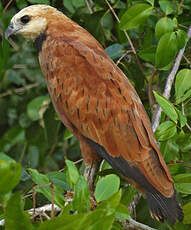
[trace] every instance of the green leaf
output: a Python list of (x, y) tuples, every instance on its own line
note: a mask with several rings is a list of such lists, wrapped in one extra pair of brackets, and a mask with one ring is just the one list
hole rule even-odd
[(181, 152), (186, 153), (190, 151), (191, 149), (191, 135), (190, 133), (186, 134), (182, 134), (184, 133), (180, 134), (179, 135), (177, 141), (178, 145), (179, 144)]
[(185, 31), (178, 29), (180, 30), (176, 31), (177, 40), (178, 44), (178, 49), (181, 49), (185, 46), (186, 42), (188, 39), (187, 33)]
[(161, 123), (157, 129), (155, 133), (156, 139), (159, 141), (163, 141), (167, 140), (171, 138), (176, 134), (177, 130), (175, 123), (171, 121), (164, 121), (166, 122)]
[(75, 8), (78, 8), (86, 6), (85, 3), (85, 1), (83, 0), (72, 0), (72, 3)]
[(177, 173), (183, 173), (185, 169), (185, 168), (184, 164), (178, 163), (174, 163), (176, 164), (169, 164), (168, 167), (170, 171), (171, 175), (177, 175)]
[(184, 95), (184, 96), (181, 97), (176, 99), (176, 103), (178, 104), (190, 98), (191, 94), (191, 89), (187, 91)]
[(124, 230), (124, 229), (119, 223), (115, 221), (112, 226), (112, 229), (110, 230)]
[(25, 140), (25, 130), (16, 125), (9, 129), (8, 130), (3, 136), (2, 138), (1, 136), (0, 143), (0, 151), (6, 152), (7, 151), (12, 147), (19, 143), (23, 143)]
[(78, 180), (79, 176), (79, 173), (75, 165), (72, 161), (68, 160), (65, 161), (67, 166), (70, 180), (73, 184), (76, 184)]
[(75, 13), (75, 9), (73, 5), (71, 0), (63, 0), (63, 3), (65, 7), (70, 13), (74, 14)]
[(179, 174), (174, 177), (175, 184), (176, 183), (190, 183), (191, 181), (191, 173), (187, 173), (183, 174)]
[(111, 196), (106, 200), (102, 201), (97, 207), (96, 210), (100, 210), (100, 212), (104, 210), (105, 211), (107, 215), (112, 215), (110, 214), (116, 213), (116, 209), (117, 209), (120, 203), (121, 198), (122, 194), (122, 190), (120, 189), (118, 192)]
[(19, 9), (21, 9), (27, 7), (27, 3), (26, 0), (16, 0), (16, 4)]
[(7, 155), (3, 153), (0, 153), (0, 160), (2, 160), (8, 163), (15, 163), (15, 160)]
[(22, 230), (20, 229), (27, 230), (33, 230), (31, 222), (30, 224), (30, 219), (29, 214), (24, 212), (23, 207), (23, 205), (20, 192), (17, 192), (11, 196), (7, 203), (5, 211), (5, 226), (6, 230)]
[(176, 77), (175, 86), (176, 100), (180, 99), (183, 95), (184, 97), (185, 92), (191, 88), (191, 70), (189, 69), (183, 69), (179, 71)]
[(151, 15), (153, 7), (147, 4), (137, 4), (128, 9), (122, 17), (120, 21), (120, 29), (122, 30), (127, 29), (127, 30), (135, 28), (141, 24), (143, 24), (150, 15)]
[(81, 223), (82, 222), (83, 222), (85, 218), (84, 214), (75, 214), (71, 215), (67, 214), (69, 215), (61, 215), (50, 220), (46, 221), (45, 221), (42, 223), (40, 225), (37, 229), (38, 230), (78, 230)]
[(139, 51), (138, 55), (144, 60), (149, 62), (153, 62), (155, 61), (155, 57), (156, 47), (154, 46), (150, 47), (148, 47), (143, 49)]
[(115, 59), (121, 57), (125, 52), (125, 51), (122, 45), (118, 44), (112, 44), (112, 45), (106, 48), (105, 50), (110, 57), (110, 58)]
[(180, 127), (183, 128), (187, 123), (187, 119), (185, 115), (183, 115), (181, 111), (180, 111), (176, 108), (175, 108), (179, 118), (180, 123)]
[(157, 23), (155, 27), (155, 34), (157, 39), (159, 40), (163, 34), (164, 35), (166, 33), (173, 32), (174, 28), (174, 23), (172, 19), (167, 17), (164, 17), (160, 19)]
[(51, 182), (53, 182), (56, 186), (56, 187), (62, 191), (66, 191), (71, 190), (70, 186), (67, 181), (67, 177), (65, 173), (63, 172), (59, 172), (55, 171), (57, 172), (51, 172), (47, 174), (47, 176)]
[[(37, 188), (37, 192), (39, 192), (43, 194), (49, 201), (52, 201), (52, 192), (50, 186), (50, 182), (47, 176), (38, 172), (37, 170), (33, 169), (28, 169), (30, 176), (31, 174), (32, 179), (36, 184), (40, 186), (41, 187)], [(55, 185), (54, 188), (54, 199), (56, 204), (60, 207), (62, 207), (65, 201), (63, 194), (62, 196), (62, 191), (60, 191)]]
[(117, 208), (115, 215), (115, 218), (119, 220), (120, 221), (122, 221), (128, 219), (130, 216), (128, 208), (123, 204), (120, 203), (118, 207)]
[(0, 160), (0, 179), (1, 177), (0, 184), (0, 193), (4, 193), (3, 194), (7, 193), (13, 189), (19, 182), (21, 177), (21, 174), (22, 170), (21, 165), (15, 162), (7, 162), (3, 160)]
[(157, 47), (155, 59), (156, 65), (158, 68), (162, 68), (166, 66), (172, 62), (173, 61), (178, 50), (177, 42), (177, 38), (175, 32), (168, 32), (170, 33), (165, 33), (160, 39)]
[(168, 15), (174, 12), (174, 6), (172, 2), (173, 1), (164, 0), (160, 0), (159, 3), (160, 7), (165, 14)]
[(95, 209), (94, 211), (87, 215), (87, 216), (84, 222), (80, 225), (79, 230), (85, 230), (83, 229), (94, 230), (110, 230), (114, 221), (115, 216), (113, 215), (115, 214), (107, 215), (105, 211), (106, 210), (97, 210)]
[(176, 123), (177, 123), (178, 118), (178, 114), (176, 112), (174, 105), (170, 102), (164, 97), (155, 91), (153, 91), (155, 97), (157, 102), (160, 106), (164, 112), (165, 113), (166, 113), (169, 118)]
[(109, 175), (106, 175), (108, 176), (104, 177), (98, 181), (96, 186), (95, 193), (95, 197), (97, 202), (99, 202), (105, 200), (106, 200), (115, 193), (119, 190), (120, 181), (119, 177), (113, 174)]
[(38, 97), (37, 97), (30, 102), (27, 106), (27, 113), (29, 117), (32, 121), (38, 120), (40, 119), (40, 115), (39, 112), (43, 105), (45, 105), (47, 100), (49, 100), (49, 97), (47, 96), (40, 96)]
[(183, 222), (185, 224), (191, 224), (191, 202), (187, 203), (187, 204), (183, 206), (184, 217)]
[(182, 193), (187, 194), (191, 194), (191, 183), (175, 183), (175, 186), (176, 190)]
[[(171, 162), (177, 160), (177, 157), (178, 159), (180, 155), (179, 154), (180, 150), (179, 145), (175, 142), (174, 138), (166, 136), (165, 136), (166, 134), (165, 132), (164, 137), (166, 137), (165, 140), (168, 139), (168, 141), (161, 142), (160, 149), (163, 154), (163, 158), (165, 159), (165, 162)], [(168, 135), (168, 130), (167, 133)], [(172, 139), (169, 139), (170, 138)]]
[(81, 175), (80, 175), (76, 184), (75, 183), (74, 192), (74, 198), (72, 203), (75, 210), (76, 210), (80, 213), (85, 213), (89, 211), (91, 207), (90, 200), (90, 194), (87, 182), (83, 176)]
[(149, 3), (153, 6), (154, 6), (154, 0), (144, 0)]
[(28, 150), (28, 154), (27, 159), (28, 157), (29, 164), (31, 168), (36, 168), (38, 166), (39, 160), (39, 151), (37, 147), (32, 145), (30, 146), (29, 146)]

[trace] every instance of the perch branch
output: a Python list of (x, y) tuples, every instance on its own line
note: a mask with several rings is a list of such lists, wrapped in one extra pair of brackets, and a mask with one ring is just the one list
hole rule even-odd
[(134, 220), (130, 217), (128, 217), (130, 218), (126, 221), (122, 223), (124, 229), (130, 229), (128, 228), (132, 229), (131, 228), (135, 230), (157, 230), (148, 226), (138, 222)]
[[(191, 25), (190, 25), (187, 33), (188, 39), (184, 47), (179, 51), (174, 63), (174, 64), (170, 73), (167, 78), (163, 95), (165, 98), (169, 99), (172, 86), (175, 77), (180, 65), (180, 63), (182, 59), (185, 49), (186, 46), (188, 41), (191, 37)], [(159, 126), (161, 115), (162, 110), (161, 107), (158, 107), (155, 117), (153, 118), (152, 127), (153, 132), (155, 132), (158, 126)]]

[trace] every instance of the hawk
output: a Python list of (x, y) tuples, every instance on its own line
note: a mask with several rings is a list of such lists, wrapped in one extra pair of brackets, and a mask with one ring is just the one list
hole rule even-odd
[(64, 124), (76, 137), (79, 141), (86, 168), (86, 175), (90, 185), (92, 184), (94, 175), (101, 159), (105, 159), (114, 169), (136, 186), (147, 198), (150, 210), (151, 216), (162, 222), (166, 219), (173, 225), (177, 219), (182, 222), (183, 216), (182, 209), (178, 203), (173, 181), (168, 169), (162, 157), (151, 128), (151, 124), (138, 95), (133, 87), (125, 75), (121, 70), (108, 56), (97, 40), (88, 32), (55, 8), (45, 5), (33, 5), (23, 9), (13, 17), (5, 33), (6, 39), (12, 34), (22, 35), (28, 40), (33, 41), (37, 51), (41, 68), (47, 83), (48, 90), (55, 108), (61, 120)]

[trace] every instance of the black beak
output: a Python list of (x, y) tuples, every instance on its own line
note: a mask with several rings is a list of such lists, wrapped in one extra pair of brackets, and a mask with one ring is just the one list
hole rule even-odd
[(11, 35), (15, 33), (16, 31), (14, 28), (13, 23), (11, 23), (8, 27), (6, 31), (5, 32), (5, 39), (7, 40), (10, 36)]

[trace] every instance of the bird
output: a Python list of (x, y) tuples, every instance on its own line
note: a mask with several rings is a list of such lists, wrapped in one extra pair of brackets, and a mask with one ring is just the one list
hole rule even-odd
[(98, 41), (86, 30), (66, 16), (60, 11), (53, 7), (46, 5), (37, 4), (26, 7), (13, 16), (5, 33), (6, 40), (13, 34), (24, 36), (27, 40), (31, 40), (36, 48), (42, 72), (46, 80), (48, 90), (55, 109), (64, 125), (72, 132), (74, 136), (78, 139), (86, 167), (85, 174), (90, 187), (91, 187), (101, 160), (104, 159), (121, 175), (133, 184), (147, 199), (150, 211), (152, 217), (163, 223), (165, 219), (173, 226), (177, 220), (183, 221), (183, 212), (181, 206), (178, 202), (173, 180), (156, 142), (148, 116), (137, 93), (127, 77), (117, 65), (112, 61)]

